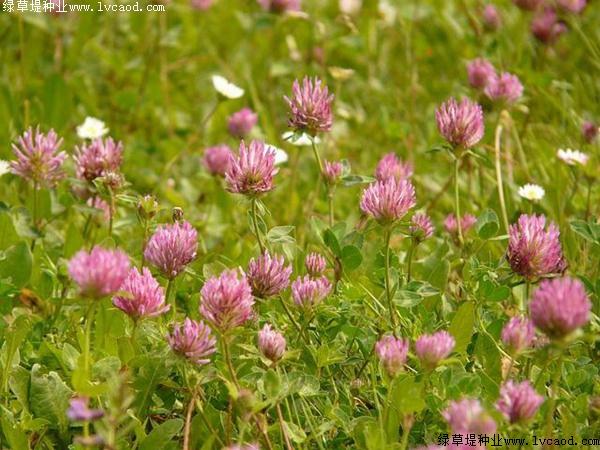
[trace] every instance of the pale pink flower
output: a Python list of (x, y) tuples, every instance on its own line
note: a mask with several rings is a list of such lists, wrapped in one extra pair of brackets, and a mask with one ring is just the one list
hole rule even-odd
[(384, 181), (393, 177), (396, 181), (400, 181), (404, 179), (410, 179), (413, 174), (413, 165), (409, 162), (403, 162), (398, 158), (396, 154), (392, 152), (387, 154), (382, 157), (377, 166), (375, 176), (378, 181)]
[(440, 133), (452, 146), (467, 149), (472, 147), (478, 143), (482, 138), (484, 134), (484, 128), (483, 111), (480, 105), (465, 97), (459, 104), (455, 99), (451, 98), (447, 102), (443, 103), (436, 112), (437, 125)]
[(62, 143), (54, 130), (50, 130), (46, 135), (40, 132), (37, 126), (35, 133), (31, 127), (23, 135), (18, 138), (17, 145), (13, 144), (12, 149), (17, 159), (10, 162), (10, 169), (12, 173), (25, 179), (33, 181), (35, 188), (56, 186), (66, 175), (62, 167), (63, 162), (67, 157), (67, 153), (57, 151)]
[(253, 316), (253, 310), (254, 300), (251, 289), (246, 276), (243, 270), (224, 270), (219, 277), (213, 276), (206, 281), (200, 292), (201, 298), (199, 310), (203, 317), (207, 320), (222, 333), (229, 331), (244, 323)]
[(211, 175), (225, 177), (225, 175), (230, 168), (233, 155), (233, 153), (228, 145), (224, 144), (216, 146), (209, 147), (204, 150), (204, 156), (201, 161), (203, 165)]
[(164, 225), (159, 225), (147, 244), (144, 253), (145, 259), (160, 271), (162, 275), (170, 279), (174, 279), (178, 275), (195, 259), (197, 252), (197, 232), (193, 226), (187, 221)]
[(382, 225), (387, 225), (395, 222), (401, 220), (416, 203), (415, 190), (413, 185), (406, 179), (397, 182), (395, 178), (390, 179), (373, 183), (364, 190), (360, 203), (361, 210), (366, 214), (372, 217)]
[(509, 379), (500, 389), (500, 396), (496, 404), (496, 408), (503, 414), (510, 423), (522, 423), (531, 420), (535, 415), (544, 400), (542, 396), (538, 394), (532, 386), (528, 379), (518, 384)]
[(535, 335), (533, 323), (528, 319), (524, 317), (513, 317), (505, 325), (501, 333), (501, 339), (503, 343), (507, 348), (511, 354), (515, 355), (531, 347), (535, 339)]
[(562, 339), (589, 322), (592, 305), (586, 293), (583, 283), (577, 279), (564, 277), (552, 279), (543, 280), (535, 291), (529, 304), (531, 319), (534, 325), (552, 339)]
[(278, 170), (275, 166), (276, 153), (274, 149), (268, 147), (262, 142), (253, 140), (247, 148), (242, 140), (239, 150), (240, 154), (238, 158), (230, 157), (231, 166), (224, 176), (229, 186), (228, 189), (231, 192), (251, 196), (257, 196), (266, 193), (274, 188), (273, 179)]
[(447, 331), (441, 331), (434, 333), (421, 335), (417, 340), (415, 344), (415, 350), (418, 357), (424, 366), (431, 368), (435, 367), (442, 360), (448, 357), (455, 345), (455, 339)]
[(89, 144), (84, 144), (80, 147), (75, 148), (76, 174), (79, 179), (90, 182), (98, 178), (107, 176), (109, 174), (117, 173), (121, 167), (123, 146), (121, 142), (115, 143), (112, 138), (107, 138), (104, 142), (101, 138), (97, 138)]
[(313, 79), (304, 76), (302, 87), (296, 79), (293, 84), (293, 98), (283, 97), (290, 107), (289, 120), (289, 126), (299, 132), (305, 132), (313, 137), (319, 132), (326, 132), (331, 129), (333, 121), (333, 116), (331, 110), (331, 104), (333, 100), (333, 95), (329, 95), (328, 87), (322, 86), (322, 82), (317, 76)]
[(200, 321), (198, 322), (189, 318), (185, 318), (183, 325), (178, 323), (172, 324), (172, 332), (167, 335), (167, 340), (172, 350), (176, 353), (184, 357), (194, 364), (201, 365), (209, 363), (211, 359), (207, 358), (216, 351), (215, 346), (216, 340), (208, 326)]
[(471, 86), (478, 89), (482, 89), (488, 86), (496, 76), (496, 69), (490, 62), (484, 59), (477, 59), (468, 63), (467, 66), (468, 81)]
[(234, 137), (239, 138), (244, 138), (249, 134), (258, 121), (258, 115), (248, 108), (244, 108), (239, 111), (231, 115), (227, 120), (227, 125), (229, 133)]
[(457, 401), (450, 401), (448, 408), (442, 412), (442, 416), (446, 419), (453, 433), (472, 433), (486, 435), (494, 434), (497, 428), (497, 424), (487, 411), (483, 408), (478, 400), (474, 399), (463, 398)]
[(80, 295), (87, 298), (98, 299), (116, 293), (119, 289), (127, 277), (130, 269), (130, 263), (129, 258), (126, 253), (119, 249), (105, 249), (96, 245), (89, 253), (85, 250), (81, 250), (72, 257), (68, 264), (68, 268), (69, 274), (78, 286)]
[(330, 293), (332, 289), (332, 285), (327, 278), (321, 277), (314, 279), (308, 276), (298, 277), (292, 284), (292, 296), (295, 303), (300, 307), (308, 309), (312, 309), (321, 303)]
[(409, 348), (409, 343), (408, 339), (397, 338), (391, 334), (388, 334), (383, 337), (376, 343), (375, 348), (380, 361), (388, 375), (393, 378), (402, 371), (406, 360)]
[(503, 73), (492, 79), (485, 89), (486, 96), (495, 101), (502, 101), (509, 105), (513, 104), (520, 100), (523, 94), (523, 86), (517, 76), (503, 71)]
[(148, 269), (144, 267), (141, 274), (135, 266), (129, 273), (123, 284), (119, 290), (119, 294), (113, 297), (113, 304), (119, 309), (134, 319), (150, 317), (155, 317), (165, 313), (170, 309), (170, 305), (165, 305), (165, 297), (161, 286)]
[(271, 324), (265, 324), (258, 334), (258, 346), (261, 352), (270, 360), (275, 363), (282, 357), (286, 349), (286, 340), (281, 334), (271, 328)]
[(279, 255), (271, 256), (266, 250), (265, 253), (256, 258), (251, 259), (248, 265), (248, 280), (251, 287), (253, 295), (265, 299), (277, 295), (289, 286), (292, 269), (291, 265), (286, 265), (283, 256)]
[(306, 256), (305, 261), (305, 266), (307, 270), (309, 276), (315, 278), (324, 275), (326, 269), (327, 263), (325, 258), (321, 254), (316, 252), (312, 252)]

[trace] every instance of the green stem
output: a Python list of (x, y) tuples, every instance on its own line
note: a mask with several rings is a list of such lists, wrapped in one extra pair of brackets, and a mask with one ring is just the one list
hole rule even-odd
[(551, 385), (551, 393), (550, 402), (547, 415), (546, 422), (546, 429), (545, 433), (547, 438), (551, 438), (553, 430), (553, 418), (556, 406), (556, 401), (558, 385), (562, 372), (563, 360), (563, 356), (562, 351), (558, 358), (556, 371)]
[(115, 212), (115, 201), (113, 192), (111, 188), (109, 188), (109, 196), (110, 194), (109, 203), (109, 219), (108, 236), (112, 238), (113, 226), (113, 219)]
[(299, 333), (301, 333), (301, 328), (300, 326), (294, 318), (292, 314), (287, 305), (281, 296), (279, 296), (279, 299), (282, 306), (284, 310), (290, 321)]
[(320, 175), (324, 180), (324, 175), (323, 164), (315, 143), (314, 138), (310, 138), (311, 142), (313, 151), (317, 162)]
[(264, 246), (258, 224), (258, 218), (256, 202), (257, 202), (256, 198), (253, 197), (251, 202), (252, 204), (252, 208), (251, 210), (254, 230), (256, 235), (261, 255), (264, 254)]
[(499, 200), (501, 208), (503, 223), (505, 227), (505, 231), (508, 235), (509, 231), (509, 224), (504, 195), (501, 165), (500, 140), (502, 133), (503, 128), (501, 124), (498, 124), (496, 128), (495, 135), (495, 166), (498, 190)]
[(460, 209), (459, 183), (459, 177), (460, 157), (456, 157), (454, 167), (455, 202), (455, 212), (457, 227), (459, 245), (462, 246), (464, 242), (462, 229)]
[(230, 346), (230, 340), (228, 336), (224, 336), (222, 340), (223, 344), (223, 355), (231, 375), (234, 385), (239, 389), (240, 387), (236, 372), (231, 360), (230, 353), (229, 344)]
[(130, 337), (132, 348), (136, 349), (135, 348), (135, 344), (136, 336), (138, 328), (138, 321), (137, 319), (133, 319), (133, 325), (132, 332)]
[(411, 282), (411, 275), (412, 263), (414, 252), (416, 248), (417, 244), (411, 243), (411, 245), (409, 246), (407, 258), (408, 259), (407, 274), (407, 282)]
[(402, 450), (406, 450), (408, 447), (408, 441), (411, 429), (412, 429), (412, 418), (408, 416), (404, 418), (403, 423), (402, 437), (400, 445), (400, 449)]
[(95, 303), (92, 303), (89, 308), (86, 320), (85, 336), (83, 353), (84, 359), (84, 370), (86, 382), (90, 382), (90, 368), (91, 356), (90, 351), (93, 322), (95, 311)]
[(334, 188), (329, 187), (331, 188), (328, 188), (328, 198), (329, 218), (329, 223), (330, 227), (333, 227), (334, 225), (335, 220), (334, 215)]
[(389, 265), (390, 251), (390, 242), (392, 234), (392, 227), (386, 227), (385, 232), (385, 282), (386, 294), (391, 324), (394, 329), (396, 328), (396, 323), (392, 301), (392, 297), (390, 277), (390, 269)]
[(174, 318), (176, 315), (177, 310), (176, 303), (176, 296), (171, 304), (170, 300), (171, 294), (173, 287), (173, 281), (170, 277), (167, 281), (165, 296), (165, 303), (171, 305)]
[(34, 228), (36, 233), (40, 231), (39, 224), (39, 195), (37, 182), (34, 182), (33, 187), (32, 199), (33, 203), (32, 219)]

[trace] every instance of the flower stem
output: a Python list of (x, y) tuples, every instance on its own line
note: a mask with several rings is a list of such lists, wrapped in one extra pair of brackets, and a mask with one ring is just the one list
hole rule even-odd
[(323, 164), (319, 153), (315, 143), (314, 139), (311, 139), (312, 148), (316, 159), (320, 175), (324, 180), (324, 177)]
[(251, 211), (254, 230), (256, 235), (261, 255), (262, 254), (264, 253), (264, 244), (263, 244), (259, 226), (258, 227), (257, 201), (253, 196), (252, 201), (252, 209)]
[(234, 385), (239, 389), (240, 386), (235, 369), (232, 363), (230, 355), (230, 348), (229, 350), (230, 340), (228, 336), (224, 336), (222, 340), (223, 344), (223, 355), (226, 363), (230, 372)]
[(287, 433), (286, 428), (285, 430), (284, 420), (280, 404), (278, 402), (276, 406), (279, 421), (282, 433), (285, 443), (287, 450), (293, 450), (293, 446), (292, 446)]
[(37, 234), (40, 230), (39, 225), (39, 199), (38, 186), (36, 181), (33, 185), (32, 202), (33, 200), (32, 216), (33, 226)]
[(414, 252), (416, 249), (417, 245), (413, 243), (412, 242), (408, 250), (407, 260), (408, 258), (407, 275), (407, 282), (411, 282), (411, 275), (412, 263)]
[(503, 221), (506, 233), (509, 233), (509, 224), (504, 195), (501, 165), (500, 140), (502, 133), (503, 128), (501, 124), (498, 124), (496, 128), (495, 135), (495, 166), (498, 189), (499, 201), (500, 203)]
[(176, 302), (176, 298), (174, 298), (172, 304), (170, 301), (171, 294), (173, 287), (173, 281), (170, 277), (167, 281), (165, 296), (165, 303), (167, 304), (171, 304), (174, 318), (175, 316), (177, 311)]
[(90, 356), (91, 338), (92, 330), (95, 311), (95, 305), (96, 304), (92, 303), (89, 308), (87, 315), (86, 321), (85, 336), (83, 353), (84, 359), (84, 371), (86, 382), (90, 382), (90, 368), (91, 354)]
[(392, 227), (386, 227), (385, 232), (385, 280), (386, 294), (391, 324), (394, 329), (396, 328), (396, 323), (392, 301), (392, 292), (390, 278), (390, 266), (389, 262), (390, 254), (390, 242), (392, 234)]
[(558, 358), (556, 370), (551, 386), (550, 401), (546, 421), (546, 429), (545, 433), (547, 438), (551, 438), (553, 430), (553, 418), (556, 406), (557, 391), (560, 378), (561, 378), (563, 362), (563, 356), (562, 351)]
[(330, 227), (333, 227), (334, 225), (335, 220), (334, 215), (334, 204), (333, 206), (334, 200), (334, 189), (332, 188), (328, 188), (328, 197), (329, 217), (329, 223)]
[(462, 246), (464, 242), (462, 229), (460, 209), (459, 183), (459, 176), (460, 158), (456, 156), (454, 167), (455, 202), (455, 212), (457, 227), (459, 245)]

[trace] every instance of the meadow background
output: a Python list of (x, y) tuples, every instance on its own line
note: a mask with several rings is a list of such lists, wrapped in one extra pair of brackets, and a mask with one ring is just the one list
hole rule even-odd
[[(83, 448), (72, 439), (94, 432), (105, 442), (96, 448), (213, 448), (256, 443), (262, 448), (410, 448), (437, 443), (440, 433), (451, 433), (441, 413), (452, 399), (478, 398), (504, 437), (521, 436), (600, 438), (598, 315), (600, 237), (597, 139), (588, 143), (581, 134), (584, 122), (600, 123), (600, 8), (591, 0), (580, 14), (559, 12), (567, 30), (549, 45), (534, 38), (529, 27), (534, 15), (509, 1), (493, 1), (503, 23), (495, 31), (485, 27), (482, 2), (471, 0), (363, 1), (359, 10), (342, 12), (336, 1), (304, 1), (301, 12), (280, 14), (266, 11), (254, 1), (221, 0), (206, 8), (183, 1), (164, 3), (166, 12), (2, 13), (0, 19), (0, 160), (14, 160), (11, 144), (30, 127), (57, 131), (69, 156), (83, 143), (75, 130), (89, 115), (103, 120), (114, 140), (123, 142), (122, 174), (127, 183), (118, 191), (111, 236), (106, 218), (74, 195), (76, 161), (70, 156), (63, 165), (68, 175), (56, 188), (39, 190), (40, 230), (32, 223), (33, 194), (30, 182), (7, 172), (0, 179), (0, 448)], [(201, 163), (205, 148), (227, 143), (236, 153), (240, 140), (227, 132), (227, 117), (246, 106), (259, 118), (246, 140), (262, 140), (286, 151), (289, 157), (275, 177), (276, 188), (262, 197), (266, 240), (293, 268), (292, 280), (304, 273), (304, 257), (312, 251), (324, 255), (334, 292), (311, 314), (307, 340), (302, 338), (278, 301), (255, 301), (256, 316), (234, 332), (230, 350), (242, 391), (233, 382), (220, 346), (208, 365), (191, 365), (171, 352), (165, 336), (174, 320), (199, 317), (200, 289), (211, 276), (247, 263), (259, 254), (246, 199), (226, 191), (224, 179), (211, 175)], [(145, 226), (138, 211), (139, 195), (154, 194), (161, 210), (147, 222), (149, 233), (159, 224), (170, 223), (173, 206), (199, 231), (197, 257), (173, 285), (178, 317), (143, 320), (132, 337), (132, 321), (107, 298), (98, 301), (92, 341), (92, 372), (81, 373), (88, 301), (80, 297), (66, 264), (80, 249), (99, 245), (122, 248), (140, 266)], [(500, 341), (502, 327), (528, 300), (528, 287), (504, 260), (509, 237), (501, 216), (494, 161), (495, 133), (502, 124), (501, 147), (507, 215), (512, 225), (522, 213), (544, 214), (558, 225), (569, 277), (581, 279), (593, 306), (589, 324), (570, 344), (539, 346), (513, 361)], [(398, 327), (389, 323), (385, 299), (383, 231), (360, 211), (359, 203), (381, 157), (391, 152), (414, 165), (415, 209), (430, 214), (436, 232), (413, 251), (412, 283), (406, 277), (411, 238), (395, 232), (390, 246)], [(332, 131), (320, 134), (319, 152), (328, 161), (346, 160), (349, 171), (335, 191), (333, 228), (328, 222), (328, 202), (312, 150), (281, 138), (288, 129), (288, 106), (282, 97), (292, 95), (292, 82), (305, 76), (318, 76), (334, 95)], [(435, 110), (449, 98), (468, 97), (484, 105), (485, 134), (460, 174), (461, 209), (479, 219), (462, 246), (444, 228), (444, 219), (454, 211), (453, 160), (436, 125)], [(449, 330), (456, 342), (451, 357), (433, 371), (423, 370), (412, 349), (404, 372), (391, 379), (380, 366), (374, 346), (384, 333), (394, 331), (411, 341), (435, 330)], [(525, 90), (522, 99), (507, 109), (468, 85), (466, 63), (484, 57), (499, 70), (517, 74)], [(528, 379), (546, 400), (528, 425), (510, 425), (494, 407), (505, 379)], [(255, 335), (268, 321), (287, 339), (287, 355), (275, 366), (259, 352)], [(106, 416), (91, 426), (67, 418), (70, 398), (85, 394)], [(220, 74), (246, 91), (240, 99), (219, 98), (210, 77)], [(585, 166), (569, 166), (556, 157), (558, 149), (579, 149), (591, 157)], [(543, 186), (546, 195), (537, 203), (519, 197), (518, 188), (528, 182)], [(282, 296), (299, 323), (308, 315), (293, 305), (289, 288)]]

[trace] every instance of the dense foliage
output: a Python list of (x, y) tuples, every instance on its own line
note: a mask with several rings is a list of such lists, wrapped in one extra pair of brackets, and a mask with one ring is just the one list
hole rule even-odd
[(599, 329), (600, 257), (599, 188), (600, 11), (595, 0), (504, 0), (484, 5), (480, 0), (378, 1), (194, 0), (178, 1), (164, 2), (165, 12), (9, 12), (0, 15), (0, 352), (0, 447), (13, 449), (88, 448), (123, 449), (320, 449), (495, 448), (583, 445), (600, 437)]

